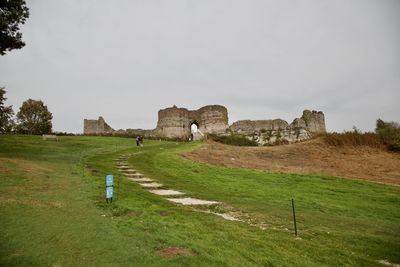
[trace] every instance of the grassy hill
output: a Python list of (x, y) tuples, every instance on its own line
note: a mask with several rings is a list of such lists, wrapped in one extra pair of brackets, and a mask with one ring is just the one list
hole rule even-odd
[[(380, 266), (379, 259), (400, 264), (400, 187), (326, 176), (277, 173), (245, 169), (221, 167), (193, 162), (176, 154), (200, 148), (201, 143), (183, 143), (151, 141), (145, 142), (145, 147), (135, 147), (133, 139), (102, 137), (61, 137), (60, 141), (43, 141), (37, 136), (0, 136), (0, 242), (0, 266), (262, 266), (332, 266), (339, 265), (362, 266)], [(217, 209), (235, 211), (245, 218), (245, 222), (228, 221), (214, 215), (202, 213), (191, 208), (173, 204), (144, 190), (138, 185), (129, 181), (118, 172), (113, 161), (118, 155), (134, 153), (129, 159), (129, 165), (171, 188), (183, 191), (194, 197), (223, 202)], [(104, 177), (110, 173), (121, 181), (114, 204), (106, 204), (104, 198)], [(300, 238), (296, 239), (293, 234), (291, 207), (291, 197), (296, 201), (299, 232)], [(187, 256), (167, 257), (164, 252), (170, 248), (188, 249)]]
[[(360, 179), (389, 184), (400, 185), (400, 153), (390, 152), (381, 143), (373, 143), (357, 144), (357, 139), (341, 145), (331, 144), (327, 138), (335, 135), (339, 136), (338, 140), (343, 142), (344, 137), (354, 133), (347, 133), (343, 134), (330, 134), (309, 140), (288, 145), (282, 145), (262, 147), (241, 147), (221, 144), (213, 141), (209, 141), (199, 149), (194, 150), (183, 154), (186, 158), (203, 163), (220, 166), (265, 170), (277, 172), (309, 174), (321, 174), (329, 176), (336, 176), (345, 177), (353, 179)], [(357, 138), (362, 139), (371, 134), (355, 134)]]

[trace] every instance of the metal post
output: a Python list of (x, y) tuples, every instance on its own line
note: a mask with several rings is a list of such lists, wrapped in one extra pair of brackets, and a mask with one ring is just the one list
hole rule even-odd
[(292, 199), (292, 203), (293, 217), (294, 222), (295, 234), (297, 237), (297, 230), (296, 217), (295, 212), (294, 199)]

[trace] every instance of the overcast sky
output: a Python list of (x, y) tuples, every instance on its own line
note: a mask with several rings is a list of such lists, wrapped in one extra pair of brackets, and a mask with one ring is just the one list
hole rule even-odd
[(301, 115), (303, 109), (324, 111), (328, 131), (339, 131), (350, 129), (354, 125), (363, 130), (373, 130), (376, 118), (400, 121), (400, 0), (308, 0), (296, 1), (274, 0), (173, 0), (81, 1), (27, 0), (31, 16), (22, 28), (23, 36), (26, 46), (20, 50), (14, 50), (0, 57), (0, 86), (6, 86), (8, 102), (17, 111), (24, 100), (30, 98), (43, 100), (54, 115), (53, 126), (55, 131), (83, 132), (83, 118), (95, 119), (101, 114), (113, 128), (152, 128), (156, 126), (158, 109), (174, 105), (194, 109), (210, 104), (221, 104), (228, 108), (230, 123), (242, 119), (265, 119), (282, 118), (290, 122)]

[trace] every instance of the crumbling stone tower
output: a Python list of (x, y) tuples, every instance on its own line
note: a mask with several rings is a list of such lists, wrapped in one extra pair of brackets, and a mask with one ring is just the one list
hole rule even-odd
[(106, 134), (110, 134), (114, 132), (114, 129), (109, 126), (101, 116), (97, 119), (99, 120), (92, 120), (84, 119), (84, 134)]
[(157, 135), (164, 138), (178, 138), (187, 140), (191, 134), (191, 127), (194, 123), (198, 127), (199, 131), (204, 134), (209, 133), (224, 133), (229, 126), (228, 123), (228, 114), (227, 110), (224, 106), (216, 105), (209, 105), (196, 110), (189, 110), (185, 108), (179, 108), (175, 106), (169, 108), (163, 109), (158, 112)]

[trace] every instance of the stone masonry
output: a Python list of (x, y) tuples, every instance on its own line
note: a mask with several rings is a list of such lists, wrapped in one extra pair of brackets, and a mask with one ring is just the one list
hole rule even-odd
[(269, 120), (244, 120), (238, 121), (232, 124), (229, 129), (233, 133), (244, 135), (249, 139), (255, 140), (260, 145), (265, 145), (279, 143), (290, 143), (302, 141), (311, 138), (312, 136), (326, 132), (324, 114), (320, 111), (314, 111), (304, 110), (302, 116), (293, 120), (291, 124), (281, 119)]
[(206, 134), (213, 133), (218, 134), (225, 133), (229, 126), (228, 123), (228, 113), (225, 107), (218, 105), (209, 105), (196, 110), (189, 110), (185, 108), (179, 108), (175, 106), (159, 110), (157, 127), (151, 130), (141, 129), (128, 129), (126, 130), (120, 129), (116, 131), (107, 125), (102, 117), (97, 120), (84, 120), (84, 134), (102, 134), (125, 135), (130, 135), (132, 136), (139, 135), (147, 137), (171, 139), (175, 139), (188, 140), (191, 136), (191, 127), (194, 123), (203, 135)]
[(209, 105), (196, 110), (189, 110), (185, 108), (179, 108), (175, 106), (158, 111), (158, 121), (156, 130), (158, 136), (166, 138), (178, 138), (187, 140), (191, 135), (191, 127), (193, 124), (197, 125), (200, 132), (204, 134), (211, 133), (219, 134), (220, 133), (224, 133), (229, 126), (228, 123), (228, 113), (225, 107), (218, 105)]
[(110, 134), (114, 132), (114, 129), (113, 129), (107, 124), (103, 118), (103, 117), (99, 116), (98, 120), (91, 120), (85, 119), (84, 122), (84, 134), (87, 135), (99, 135), (106, 134), (104, 135)]
[(326, 132), (324, 114), (320, 111), (314, 111), (304, 110), (302, 116), (293, 120), (291, 124), (281, 119), (267, 120), (243, 120), (234, 122), (230, 127), (228, 123), (228, 111), (224, 106), (218, 105), (209, 105), (196, 110), (189, 110), (185, 108), (179, 108), (175, 106), (159, 110), (158, 117), (157, 128), (149, 130), (141, 129), (114, 130), (106, 123), (102, 117), (97, 120), (84, 120), (84, 134), (88, 134), (128, 135), (134, 136), (139, 135), (146, 137), (169, 139), (189, 140), (193, 138), (191, 127), (194, 123), (197, 126), (201, 135), (213, 134), (222, 135), (228, 135), (235, 134), (244, 136), (249, 139), (255, 140), (259, 145), (266, 145), (278, 143), (289, 143), (296, 142), (308, 139), (317, 134)]

